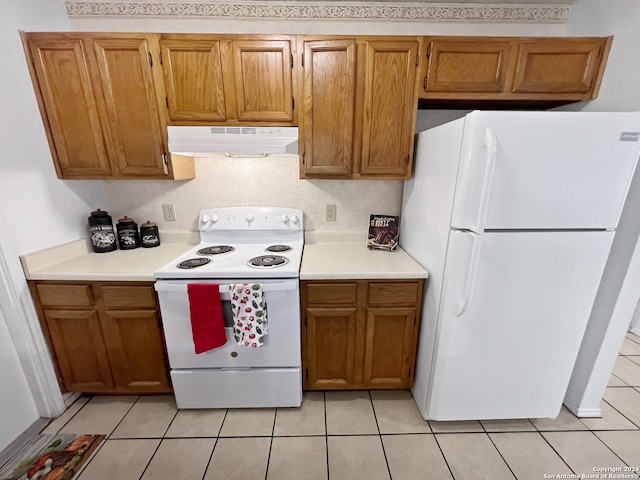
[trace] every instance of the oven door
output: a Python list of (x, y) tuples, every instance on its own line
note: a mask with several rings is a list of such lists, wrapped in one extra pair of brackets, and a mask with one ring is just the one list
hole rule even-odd
[[(281, 367), (297, 367), (301, 366), (300, 341), (300, 320), (299, 287), (298, 279), (279, 279), (237, 280), (232, 281), (198, 280), (197, 283), (217, 283), (220, 287), (222, 307), (224, 312), (227, 341), (224, 346), (199, 354), (195, 353), (191, 327), (187, 284), (195, 282), (187, 280), (162, 280), (156, 282), (155, 288), (158, 293), (164, 333), (170, 365), (172, 369), (217, 368), (235, 370), (244, 368)], [(262, 346), (255, 348), (238, 345), (233, 335), (229, 288), (231, 283), (262, 283), (267, 309), (268, 333)]]

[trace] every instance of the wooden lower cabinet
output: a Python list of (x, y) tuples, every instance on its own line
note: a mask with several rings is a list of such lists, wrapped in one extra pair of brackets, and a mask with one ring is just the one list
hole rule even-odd
[(420, 318), (423, 284), (423, 279), (405, 280), (303, 281), (301, 290), (302, 314), (303, 387), (308, 390), (395, 389), (412, 387)]
[(44, 333), (52, 353), (62, 390), (89, 393), (119, 393), (126, 394), (168, 393), (172, 391), (170, 384), (159, 310), (152, 282), (74, 282), (30, 281), (29, 285)]

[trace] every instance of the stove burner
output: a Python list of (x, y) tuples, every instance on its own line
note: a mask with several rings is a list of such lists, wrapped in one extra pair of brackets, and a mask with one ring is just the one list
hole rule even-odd
[(292, 249), (293, 248), (288, 245), (281, 245), (277, 244), (279, 245), (272, 245), (266, 248), (265, 250), (269, 252), (278, 252), (276, 253), (286, 252), (292, 250)]
[(226, 253), (234, 251), (235, 249), (234, 247), (226, 245), (217, 245), (203, 248), (197, 251), (197, 254), (202, 255), (214, 255)]
[(204, 265), (205, 265), (211, 261), (210, 259), (206, 258), (191, 258), (180, 262), (177, 266), (177, 268), (185, 269), (189, 269), (198, 267)]
[(246, 263), (250, 266), (260, 268), (271, 268), (281, 266), (285, 264), (289, 261), (286, 257), (278, 255), (266, 255), (264, 256), (254, 257)]

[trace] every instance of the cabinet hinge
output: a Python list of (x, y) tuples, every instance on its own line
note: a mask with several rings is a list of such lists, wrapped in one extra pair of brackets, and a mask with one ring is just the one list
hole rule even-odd
[(161, 65), (163, 64), (163, 60), (162, 53), (161, 51), (159, 54), (159, 61)]
[(148, 54), (148, 58), (150, 66), (151, 67), (153, 67), (152, 55), (149, 51)]
[(293, 70), (294, 64), (294, 58), (292, 53), (290, 56), (291, 67)]
[(303, 153), (302, 158), (302, 164), (305, 165), (306, 155), (307, 154)]
[(304, 69), (305, 64), (304, 66), (304, 55), (305, 54), (301, 55), (301, 64)]
[(163, 156), (162, 154), (164, 164), (167, 165), (168, 165), (168, 157), (166, 153), (164, 152), (163, 151)]
[(428, 80), (427, 82), (428, 77), (426, 76), (425, 75), (423, 83), (423, 87), (426, 92), (427, 88)]
[(309, 374), (308, 369), (305, 369), (305, 377), (307, 382), (308, 382)]
[(165, 97), (166, 102), (166, 106), (168, 110), (169, 106), (168, 96)]
[(427, 58), (429, 58), (431, 54), (432, 48), (432, 44), (430, 43), (427, 48), (427, 52), (426, 54)]
[(292, 110), (296, 109), (295, 108), (295, 100), (293, 96), (292, 98)]
[(419, 55), (416, 55), (416, 60), (415, 65), (418, 66), (419, 66)]

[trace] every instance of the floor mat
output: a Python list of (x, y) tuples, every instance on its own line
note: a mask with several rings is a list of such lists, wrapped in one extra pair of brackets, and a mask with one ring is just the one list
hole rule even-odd
[(26, 444), (19, 452), (0, 469), (0, 480), (70, 480), (95, 449), (105, 437), (104, 435), (49, 434), (51, 435), (39, 435)]

